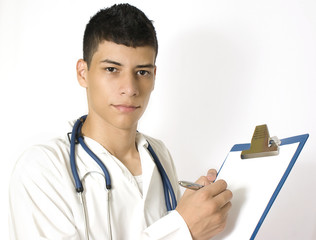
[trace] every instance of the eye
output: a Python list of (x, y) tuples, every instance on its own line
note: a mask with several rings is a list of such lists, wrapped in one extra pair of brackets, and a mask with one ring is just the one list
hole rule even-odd
[(139, 75), (144, 76), (150, 75), (150, 72), (145, 70), (140, 70), (136, 73)]
[(113, 67), (108, 67), (104, 69), (108, 72), (112, 72), (111, 73), (117, 72), (117, 68)]

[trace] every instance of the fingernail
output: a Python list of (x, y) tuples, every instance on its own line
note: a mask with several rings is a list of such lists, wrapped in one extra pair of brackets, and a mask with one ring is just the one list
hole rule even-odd
[(210, 172), (210, 174), (209, 172), (207, 176), (208, 180), (212, 181), (215, 180), (216, 176), (216, 173), (212, 172)]

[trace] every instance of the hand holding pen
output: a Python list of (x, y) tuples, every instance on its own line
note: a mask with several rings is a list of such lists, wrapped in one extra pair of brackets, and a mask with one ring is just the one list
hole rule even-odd
[(194, 189), (198, 191), (186, 190), (180, 200), (176, 209), (186, 223), (192, 235), (193, 239), (210, 239), (223, 230), (226, 224), (228, 213), (231, 207), (230, 201), (232, 197), (232, 193), (227, 188), (227, 183), (223, 180), (219, 180), (215, 181), (217, 174), (216, 170), (212, 169), (208, 171), (208, 175), (200, 177), (195, 183), (186, 183), (182, 181), (181, 183), (188, 188)]

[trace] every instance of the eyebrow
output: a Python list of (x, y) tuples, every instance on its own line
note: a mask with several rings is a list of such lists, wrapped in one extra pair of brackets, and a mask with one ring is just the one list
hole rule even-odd
[(136, 68), (154, 68), (156, 67), (152, 64), (147, 64), (143, 65), (137, 65)]
[[(119, 66), (123, 66), (124, 65), (120, 63), (109, 59), (103, 59), (105, 60), (101, 60), (100, 63), (107, 63)], [(151, 64), (140, 64), (142, 65), (137, 65), (136, 68), (155, 68), (155, 65)]]
[(118, 66), (122, 66), (122, 64), (118, 62), (112, 60), (106, 59), (99, 62), (102, 63), (106, 63), (113, 64)]

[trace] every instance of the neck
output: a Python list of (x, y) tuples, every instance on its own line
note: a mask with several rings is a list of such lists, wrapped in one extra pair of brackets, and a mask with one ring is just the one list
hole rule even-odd
[(137, 125), (129, 129), (120, 129), (108, 124), (101, 119), (92, 117), (88, 115), (87, 118), (82, 127), (82, 131), (83, 135), (93, 139), (103, 146), (110, 153), (121, 161), (130, 171), (133, 175), (137, 175), (141, 174), (141, 169), (139, 156), (138, 151), (136, 145), (136, 133)]
[(136, 150), (136, 130), (137, 126), (130, 129), (120, 129), (112, 126), (108, 124), (100, 119), (93, 118), (88, 115), (86, 120), (83, 125), (82, 130), (83, 135), (93, 139), (99, 143), (104, 147), (112, 154), (116, 156), (120, 153), (123, 153), (132, 150)]

